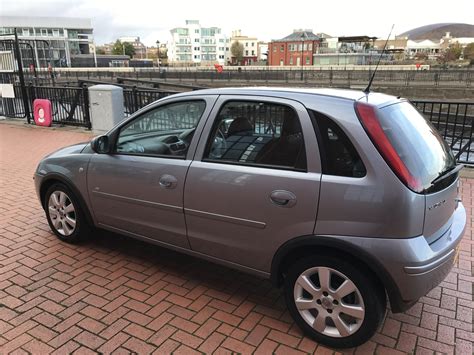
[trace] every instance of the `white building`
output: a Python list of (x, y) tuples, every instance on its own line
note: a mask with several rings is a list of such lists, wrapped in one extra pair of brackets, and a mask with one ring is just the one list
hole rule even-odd
[(429, 59), (435, 59), (440, 54), (442, 46), (440, 42), (437, 42), (427, 39), (421, 40), (416, 41), (412, 40), (408, 40), (407, 43), (406, 52), (409, 58), (414, 58), (417, 53), (422, 53), (427, 55)]
[[(228, 61), (233, 64), (248, 65), (252, 65), (260, 60), (260, 45), (257, 37), (245, 36), (241, 34), (241, 30), (232, 31), (232, 35), (228, 43), (226, 57)], [(242, 58), (241, 63), (237, 63), (237, 59), (232, 55), (231, 50), (232, 46), (235, 42), (239, 42), (243, 47), (243, 54)]]
[(1, 38), (6, 39), (13, 38), (14, 30), (16, 28), (19, 40), (27, 41), (33, 48), (34, 58), (30, 58), (32, 54), (28, 51), (22, 51), (22, 57), (24, 61), (34, 62), (37, 68), (46, 67), (50, 64), (57, 66), (71, 66), (71, 56), (91, 53), (91, 47), (93, 43), (93, 30), (91, 18), (46, 17), (30, 16), (0, 16), (0, 35), (7, 35), (11, 34), (13, 36), (2, 36)]
[(200, 65), (225, 64), (226, 60), (226, 37), (218, 27), (202, 27), (198, 20), (186, 20), (185, 27), (174, 28), (170, 31), (172, 37), (169, 45), (168, 54), (168, 59), (171, 64), (178, 64), (187, 65), (191, 64)]

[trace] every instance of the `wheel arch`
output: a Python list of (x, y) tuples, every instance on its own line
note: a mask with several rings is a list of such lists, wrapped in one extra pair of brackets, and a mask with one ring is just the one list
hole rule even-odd
[(270, 275), (270, 279), (273, 285), (277, 287), (282, 286), (284, 275), (291, 261), (298, 257), (303, 257), (318, 254), (331, 255), (339, 255), (356, 262), (368, 269), (373, 275), (377, 283), (383, 287), (389, 298), (392, 310), (394, 313), (403, 311), (411, 306), (411, 304), (405, 304), (402, 299), (395, 282), (383, 265), (372, 256), (361, 248), (347, 242), (334, 237), (309, 235), (298, 237), (284, 243), (276, 252), (272, 260)]
[(72, 181), (65, 176), (61, 174), (55, 173), (51, 173), (43, 177), (40, 187), (40, 192), (39, 190), (41, 204), (44, 210), (46, 209), (46, 204), (45, 197), (46, 193), (50, 187), (56, 183), (60, 183), (64, 185), (71, 190), (78, 202), (80, 206), (79, 206), (84, 213), (87, 222), (90, 226), (94, 226), (94, 222), (88, 206), (79, 190), (76, 188)]

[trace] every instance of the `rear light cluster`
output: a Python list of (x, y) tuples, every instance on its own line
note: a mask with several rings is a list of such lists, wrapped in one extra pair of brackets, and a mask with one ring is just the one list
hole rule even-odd
[(423, 187), (419, 179), (414, 176), (409, 170), (398, 154), (390, 141), (384, 131), (377, 116), (376, 110), (374, 106), (360, 102), (356, 102), (355, 109), (359, 119), (369, 137), (379, 152), (392, 170), (407, 187), (416, 192), (421, 192)]

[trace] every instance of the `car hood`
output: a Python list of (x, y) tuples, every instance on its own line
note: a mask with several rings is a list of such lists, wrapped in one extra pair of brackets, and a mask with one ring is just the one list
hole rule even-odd
[(77, 154), (81, 153), (84, 148), (90, 143), (88, 142), (82, 142), (84, 143), (80, 143), (69, 146), (64, 147), (57, 150), (51, 153), (44, 158), (52, 158), (61, 157), (72, 154)]

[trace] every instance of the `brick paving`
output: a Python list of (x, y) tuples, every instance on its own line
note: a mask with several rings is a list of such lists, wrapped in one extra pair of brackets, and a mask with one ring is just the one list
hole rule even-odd
[[(181, 354), (204, 353), (275, 353), (279, 354), (328, 353), (336, 352), (305, 338), (292, 321), (285, 307), (282, 293), (267, 281), (171, 251), (107, 232), (100, 232), (91, 240), (81, 245), (69, 245), (62, 243), (51, 233), (34, 191), (32, 176), (37, 163), (41, 157), (59, 147), (89, 139), (91, 135), (63, 129), (55, 130), (0, 122), (0, 353), (78, 354), (97, 353), (170, 353)], [(403, 353), (430, 354), (435, 352), (465, 354), (473, 354), (473, 249), (472, 212), (474, 192), (474, 179), (463, 179), (462, 197), (469, 215), (467, 232), (462, 242), (459, 261), (447, 278), (411, 309), (403, 314), (389, 314), (382, 328), (372, 339), (361, 347), (343, 352), (389, 354)]]

